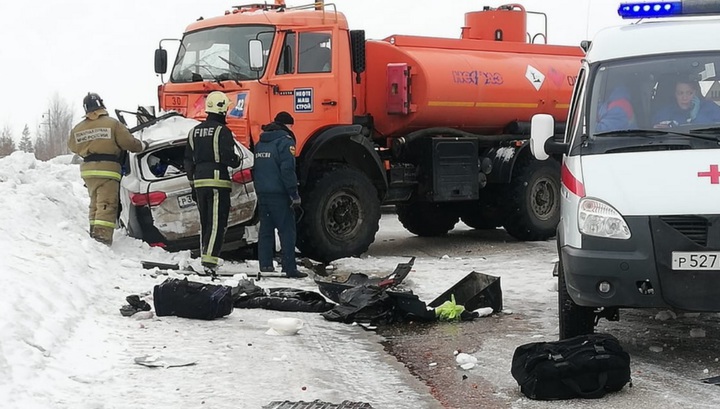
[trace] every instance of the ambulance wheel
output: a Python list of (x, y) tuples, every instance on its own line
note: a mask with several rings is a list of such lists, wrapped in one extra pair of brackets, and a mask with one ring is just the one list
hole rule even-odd
[(297, 246), (303, 256), (326, 264), (339, 258), (362, 255), (374, 240), (379, 227), (380, 211), (380, 203), (376, 189), (367, 176), (355, 169), (347, 166), (340, 166), (327, 169), (312, 176), (314, 182), (301, 192), (303, 213), (298, 222), (297, 231)]
[(526, 160), (516, 165), (510, 186), (506, 189), (504, 200), (506, 212), (504, 228), (510, 235), (521, 241), (530, 241), (547, 240), (555, 235), (560, 216), (560, 164), (555, 160), (549, 159), (544, 161), (532, 160)]
[(459, 217), (456, 212), (452, 210), (435, 203), (427, 202), (414, 202), (407, 204), (400, 204), (396, 205), (396, 210), (399, 220), (408, 231), (419, 236), (428, 237), (441, 236), (452, 230), (459, 220)]
[(558, 265), (558, 285), (559, 339), (565, 339), (574, 337), (579, 335), (592, 334), (594, 331), (596, 315), (593, 308), (580, 306), (575, 303), (570, 297), (567, 288), (564, 275), (564, 270), (562, 266), (562, 260)]

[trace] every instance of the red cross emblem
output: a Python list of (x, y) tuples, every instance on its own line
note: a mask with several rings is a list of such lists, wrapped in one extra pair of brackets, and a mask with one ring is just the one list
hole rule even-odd
[(710, 179), (710, 183), (713, 184), (720, 184), (720, 172), (719, 168), (717, 164), (712, 164), (714, 165), (710, 165), (710, 170), (706, 172), (698, 172), (698, 177), (709, 177)]

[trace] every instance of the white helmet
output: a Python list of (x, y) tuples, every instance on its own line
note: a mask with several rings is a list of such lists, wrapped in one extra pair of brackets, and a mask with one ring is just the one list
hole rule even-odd
[(207, 96), (205, 106), (205, 113), (214, 113), (224, 115), (227, 113), (229, 106), (231, 102), (225, 93), (218, 91), (213, 91)]

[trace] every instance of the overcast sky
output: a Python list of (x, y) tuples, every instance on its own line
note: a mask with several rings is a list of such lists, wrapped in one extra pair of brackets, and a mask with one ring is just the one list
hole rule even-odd
[[(3, 96), (0, 100), (0, 127), (11, 126), (17, 143), (24, 124), (28, 125), (34, 137), (52, 97), (57, 94), (74, 109), (77, 123), (82, 113), (82, 98), (88, 91), (97, 92), (103, 97), (108, 108), (133, 110), (139, 105), (157, 105), (157, 86), (161, 83), (153, 68), (153, 53), (161, 38), (180, 38), (185, 27), (198, 18), (220, 15), (233, 5), (249, 3), (254, 1), (208, 0), (130, 0), (114, 1), (80, 0), (38, 0), (26, 2), (3, 0), (0, 4), (0, 40), (0, 70), (3, 80)], [(457, 38), (466, 12), (514, 2), (509, 1), (449, 0), (334, 0), (339, 12), (344, 12), (352, 29), (365, 29), (367, 38), (382, 38), (392, 34), (410, 34)], [(590, 38), (601, 28), (624, 23), (616, 14), (619, 2), (612, 0), (516, 0), (528, 10), (547, 13), (549, 42), (556, 44), (577, 45), (582, 40)], [(538, 16), (530, 16), (528, 30), (538, 32)], [(288, 0), (288, 6), (306, 4), (311, 1)], [(172, 59), (177, 43), (169, 43)]]

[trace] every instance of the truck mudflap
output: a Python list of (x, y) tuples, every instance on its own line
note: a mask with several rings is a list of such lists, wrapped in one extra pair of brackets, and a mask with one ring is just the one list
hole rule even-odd
[[(706, 240), (712, 236), (720, 237), (720, 223), (715, 223), (716, 227), (710, 226), (709, 220), (720, 220), (716, 215), (709, 218), (694, 216), (626, 216), (625, 219), (633, 236), (627, 240), (606, 239), (597, 237), (583, 236), (582, 249), (562, 245), (560, 251), (568, 293), (574, 302), (581, 306), (598, 307), (669, 308), (691, 311), (720, 311), (720, 270), (673, 270), (672, 252), (700, 252), (717, 251), (720, 255), (720, 247), (716, 243), (711, 246)], [(609, 290), (605, 292), (598, 290), (602, 282), (609, 283)]]

